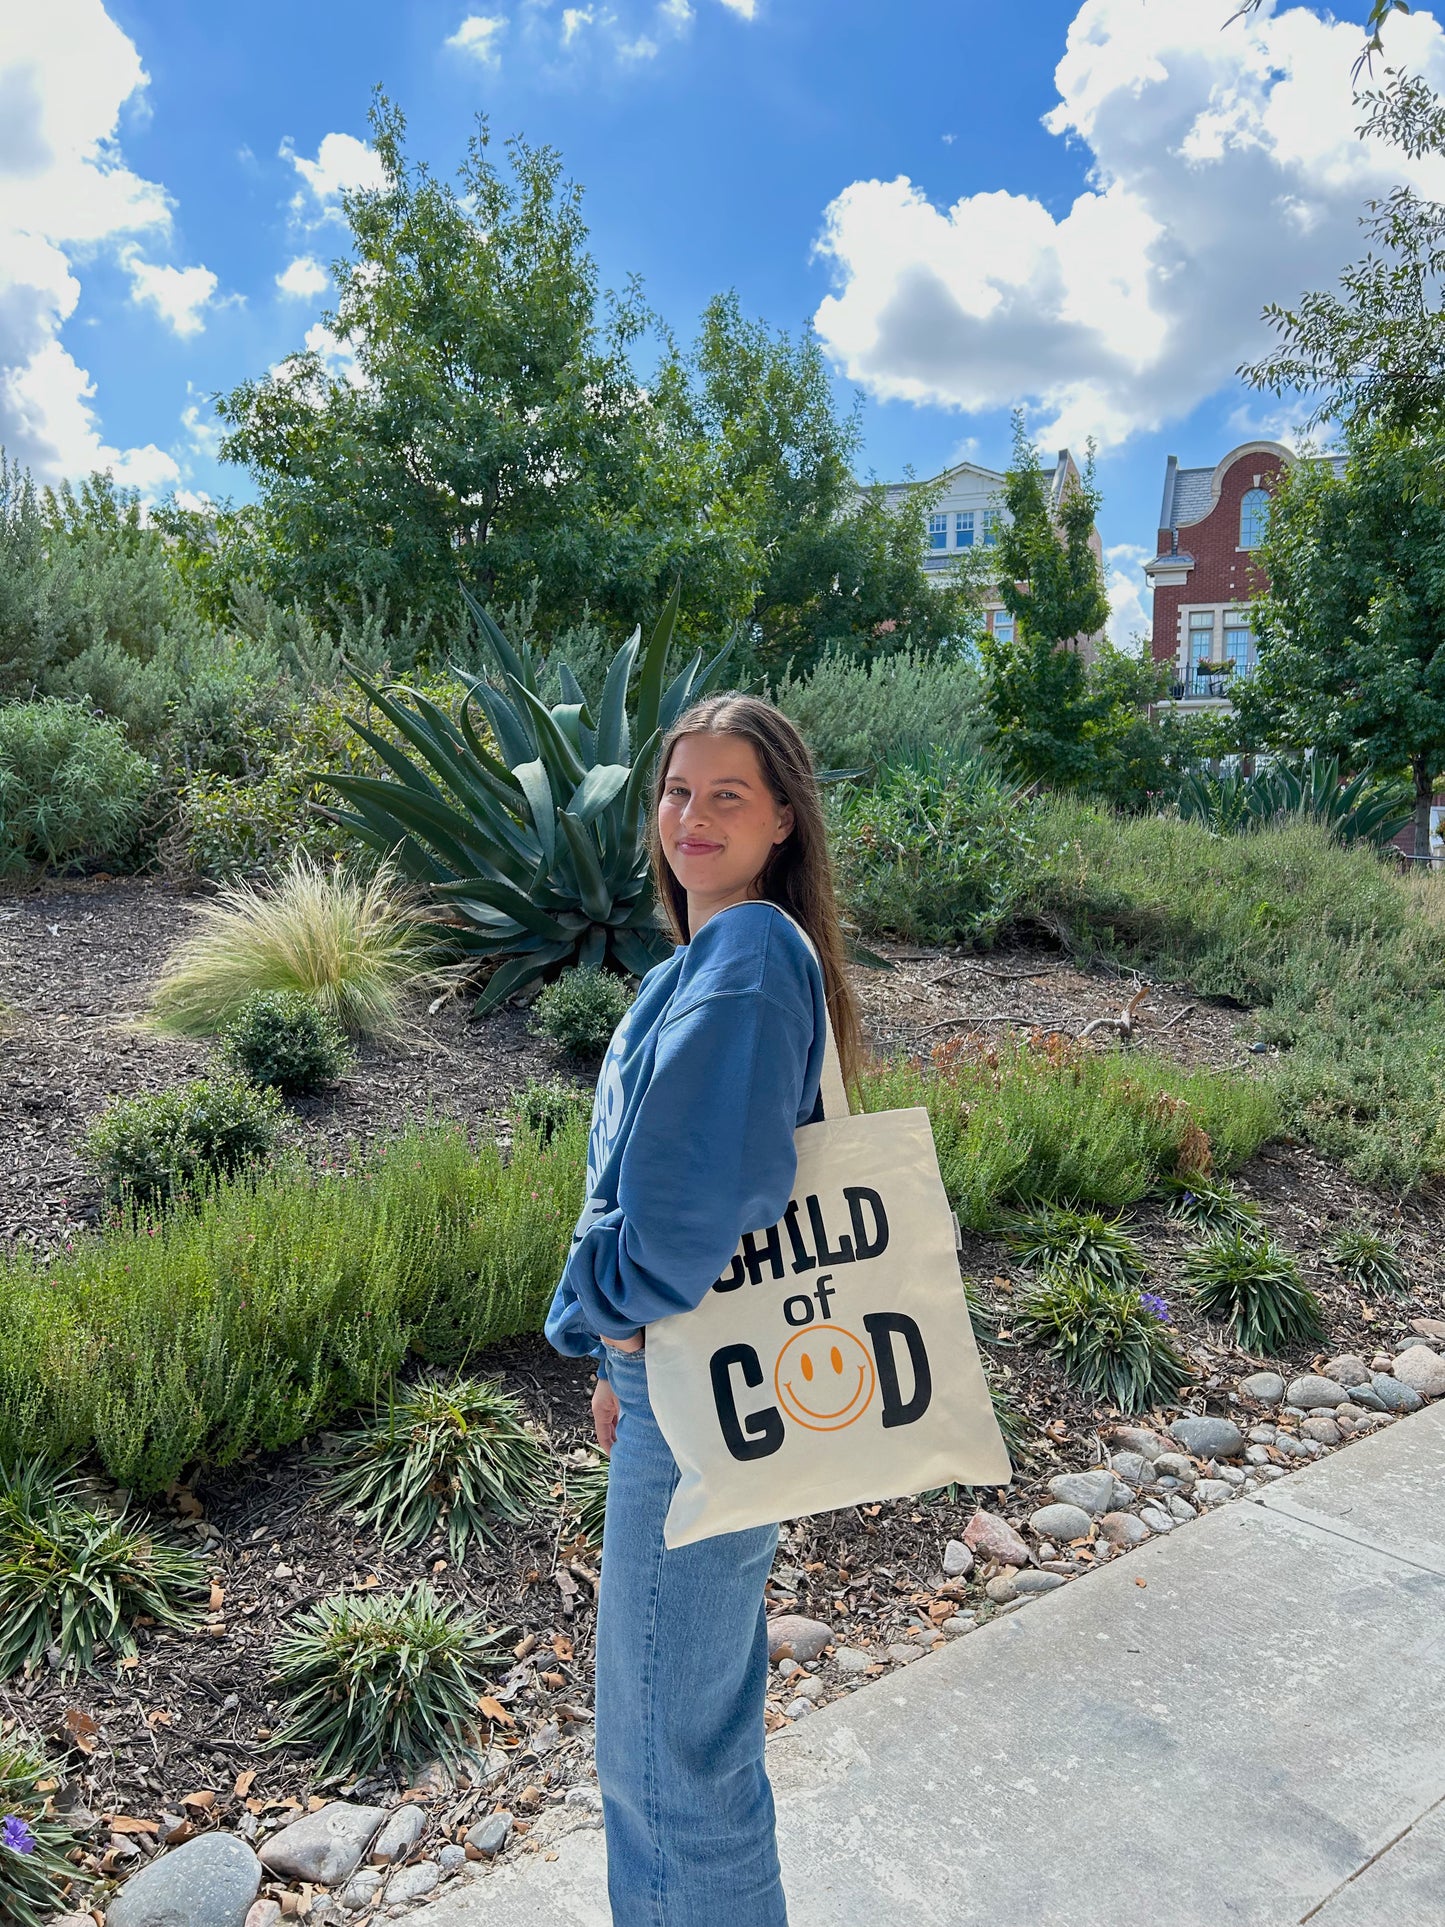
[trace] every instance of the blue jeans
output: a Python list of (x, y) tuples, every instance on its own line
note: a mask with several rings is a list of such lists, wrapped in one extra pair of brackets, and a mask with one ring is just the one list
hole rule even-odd
[(723, 1535), (670, 1551), (663, 1544), (663, 1523), (679, 1473), (649, 1405), (644, 1353), (607, 1352), (607, 1371), (621, 1408), (609, 1474), (597, 1631), (596, 1758), (606, 1834), (609, 1894), (614, 1927), (787, 1927), (775, 1837), (773, 1798), (764, 1763), (767, 1644), (764, 1588), (778, 1540), (776, 1525)]

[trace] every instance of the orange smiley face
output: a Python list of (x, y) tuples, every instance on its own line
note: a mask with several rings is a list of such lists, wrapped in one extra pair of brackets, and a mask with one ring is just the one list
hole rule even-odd
[(799, 1330), (782, 1348), (775, 1367), (774, 1384), (779, 1405), (790, 1419), (809, 1430), (841, 1430), (856, 1421), (870, 1404), (877, 1380), (871, 1352), (857, 1337), (838, 1326), (828, 1325)]

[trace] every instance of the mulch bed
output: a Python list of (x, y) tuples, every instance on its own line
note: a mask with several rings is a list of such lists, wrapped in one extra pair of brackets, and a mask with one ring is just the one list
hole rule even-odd
[[(319, 1790), (310, 1761), (267, 1746), (276, 1707), (268, 1660), (275, 1638), (298, 1607), (343, 1588), (399, 1587), (423, 1577), (506, 1633), (517, 1657), (495, 1686), (508, 1720), (493, 1727), (489, 1770), (461, 1789), (439, 1781), (427, 1788), (434, 1837), (503, 1802), (522, 1819), (562, 1800), (566, 1785), (589, 1776), (595, 1551), (547, 1516), (450, 1566), (444, 1545), (385, 1551), (330, 1506), (314, 1440), (173, 1495), (176, 1528), (202, 1546), (217, 1589), (212, 1613), (194, 1633), (142, 1632), (138, 1662), (118, 1675), (65, 1682), (50, 1674), (0, 1687), (0, 1725), (13, 1718), (67, 1755), (78, 1816), (178, 1814), (188, 1826), (233, 1825), (250, 1834), (290, 1818)], [(74, 1141), (109, 1096), (161, 1088), (206, 1071), (205, 1047), (148, 1036), (135, 1027), (154, 968), (194, 915), (194, 899), (156, 883), (104, 881), (15, 891), (0, 898), (3, 1024), (0, 1034), (0, 1237), (48, 1247), (98, 1214)], [(981, 1501), (1020, 1523), (1045, 1499), (1048, 1477), (1101, 1462), (1100, 1431), (1120, 1415), (1078, 1396), (1044, 1358), (1010, 1341), (1009, 1309), (1025, 1276), (996, 1241), (969, 1236), (963, 1257), (993, 1324), (979, 1335), (1031, 1433), (1030, 1456), (1009, 1488), (839, 1511), (784, 1527), (772, 1599), (829, 1622), (839, 1640), (876, 1650), (901, 1639), (924, 1639), (946, 1611), (993, 1611), (982, 1590), (989, 1566), (945, 1589), (939, 1559)], [(1332, 1353), (1392, 1351), (1418, 1316), (1440, 1315), (1445, 1205), (1437, 1191), (1398, 1204), (1369, 1191), (1298, 1144), (1272, 1144), (1236, 1178), (1324, 1302)], [(1072, 1033), (1122, 1010), (1139, 983), (1038, 950), (995, 952), (985, 960), (899, 948), (894, 973), (856, 973), (869, 1039), (879, 1051), (920, 1054), (964, 1031), (993, 1039), (1051, 1025)], [(486, 1131), (504, 1129), (508, 1101), (527, 1079), (563, 1068), (513, 1009), (473, 1026), (454, 1002), (402, 1049), (367, 1048), (339, 1091), (296, 1112), (296, 1136), (320, 1156), (373, 1139), (428, 1111)], [(1190, 1236), (1155, 1205), (1143, 1206), (1132, 1227), (1201, 1375), (1189, 1408), (1229, 1414), (1233, 1379), (1265, 1364), (1290, 1376), (1319, 1358), (1251, 1359), (1198, 1319), (1170, 1290)], [(485, 1361), (547, 1434), (561, 1467), (589, 1443), (589, 1370), (531, 1339), (494, 1349)], [(1187, 1063), (1253, 1069), (1247, 1013), (1160, 989), (1139, 1008), (1137, 1040)], [(1334, 1228), (1360, 1217), (1398, 1236), (1418, 1289), (1400, 1306), (1369, 1305), (1330, 1268), (1323, 1254)], [(91, 1865), (120, 1875), (155, 1839), (103, 1829)]]

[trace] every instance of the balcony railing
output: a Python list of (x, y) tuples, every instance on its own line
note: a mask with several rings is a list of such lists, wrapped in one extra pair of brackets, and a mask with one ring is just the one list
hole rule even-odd
[(1231, 693), (1231, 687), (1251, 672), (1247, 669), (1211, 675), (1194, 669), (1182, 680), (1176, 680), (1170, 684), (1168, 692), (1171, 700), (1227, 700)]

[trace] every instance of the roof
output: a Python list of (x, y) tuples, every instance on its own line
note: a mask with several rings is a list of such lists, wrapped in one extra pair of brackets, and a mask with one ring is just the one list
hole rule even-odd
[[(1158, 526), (1162, 530), (1174, 530), (1196, 523), (1208, 515), (1218, 499), (1223, 476), (1236, 462), (1250, 454), (1270, 457), (1286, 465), (1295, 459), (1293, 452), (1278, 442), (1256, 440), (1237, 445), (1211, 467), (1180, 468), (1177, 457), (1168, 457)], [(1339, 458), (1334, 460), (1338, 472)]]

